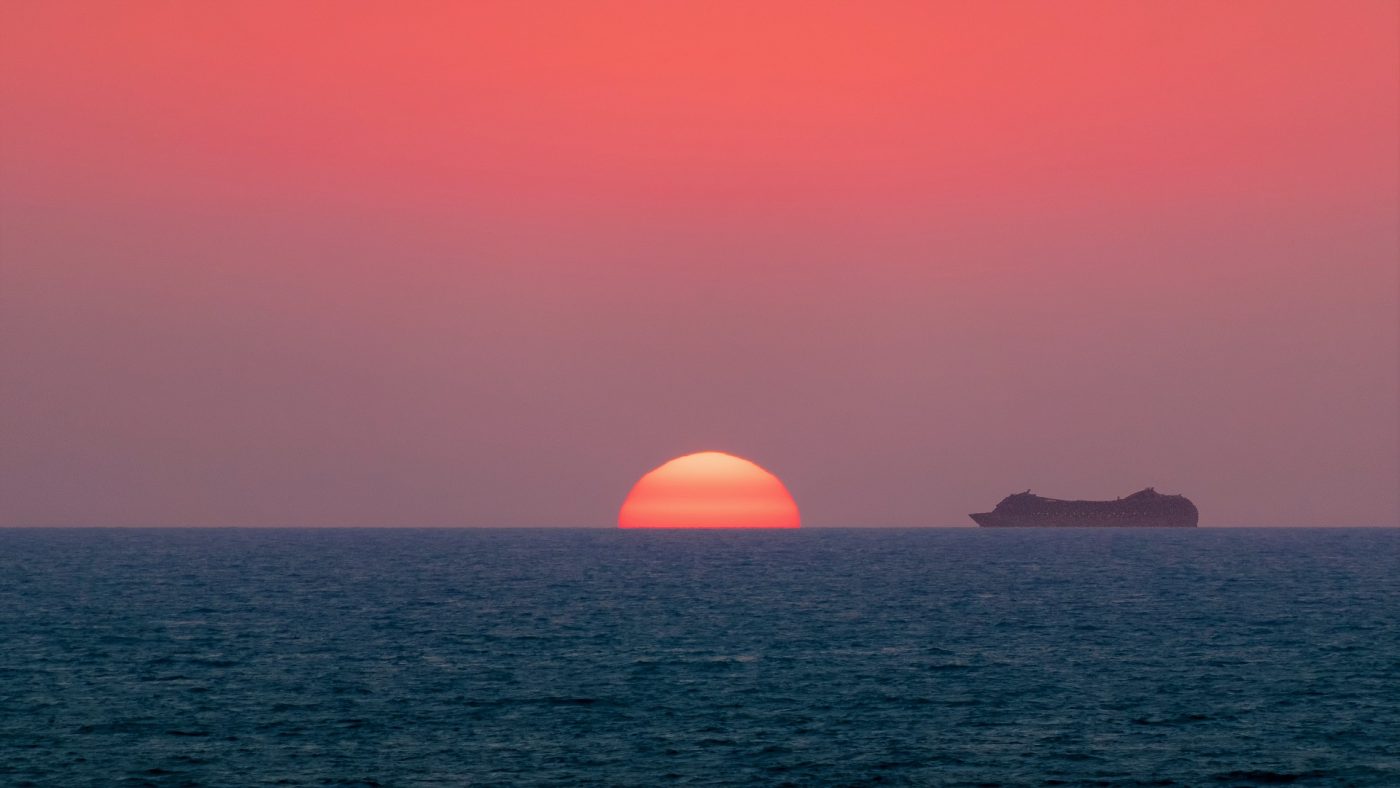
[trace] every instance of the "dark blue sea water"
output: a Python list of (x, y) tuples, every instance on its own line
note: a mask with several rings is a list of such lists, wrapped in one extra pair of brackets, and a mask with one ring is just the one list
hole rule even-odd
[(927, 530), (693, 532), (589, 530), (0, 530), (0, 784), (15, 785), (774, 785), (1400, 785), (1400, 530)]

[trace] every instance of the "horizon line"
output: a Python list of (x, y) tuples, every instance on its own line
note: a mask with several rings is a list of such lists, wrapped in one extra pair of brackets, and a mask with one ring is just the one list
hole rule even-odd
[(1100, 527), (1091, 526), (1019, 527), (986, 528), (976, 525), (806, 525), (799, 528), (786, 527), (678, 528), (621, 528), (615, 525), (364, 525), (342, 524), (117, 524), (0, 524), (0, 530), (535, 530), (644, 531), (704, 531), (708, 532), (838, 530), (933, 530), (1022, 531), (1091, 530), (1097, 531), (1148, 530), (1154, 531), (1170, 530), (1307, 529), (1400, 529), (1400, 524), (1350, 524), (1328, 525), (1312, 524), (1260, 525), (1201, 525), (1184, 528), (1118, 526)]

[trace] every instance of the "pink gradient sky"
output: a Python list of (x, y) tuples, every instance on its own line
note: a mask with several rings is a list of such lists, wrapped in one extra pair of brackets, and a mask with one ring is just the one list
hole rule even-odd
[(785, 480), (809, 525), (963, 525), (1011, 491), (1110, 499), (1149, 485), (1195, 499), (1205, 525), (1400, 525), (1400, 6), (1393, 2), (679, 3), (10, 3), (0, 17), (0, 525), (610, 525), (636, 478), (672, 456), (713, 448), (751, 458)]

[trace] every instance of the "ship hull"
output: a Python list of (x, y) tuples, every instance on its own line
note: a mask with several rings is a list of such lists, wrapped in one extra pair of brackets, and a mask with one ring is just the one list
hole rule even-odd
[(1193, 528), (1199, 526), (1195, 520), (1181, 517), (1157, 518), (1128, 517), (1124, 518), (1101, 518), (1077, 516), (1029, 516), (999, 517), (991, 513), (978, 513), (969, 515), (978, 526), (988, 528), (1023, 528), (1028, 527), (1049, 528), (1120, 528), (1124, 527), (1137, 528)]

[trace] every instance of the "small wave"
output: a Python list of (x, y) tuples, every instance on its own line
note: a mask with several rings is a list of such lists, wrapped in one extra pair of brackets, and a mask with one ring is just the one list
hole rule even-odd
[(185, 661), (189, 664), (205, 667), (220, 668), (227, 668), (236, 666), (240, 664), (238, 661), (222, 659), (191, 658)]
[(1074, 762), (1079, 762), (1100, 761), (1105, 760), (1101, 757), (1090, 753), (1078, 752), (1065, 752), (1063, 753), (1056, 753), (1051, 756), (1056, 759)]
[(1192, 713), (1169, 718), (1160, 718), (1140, 717), (1132, 720), (1133, 723), (1139, 725), (1178, 725), (1215, 720), (1216, 718), (1210, 715)]
[(1233, 782), (1240, 781), (1271, 785), (1276, 784), (1289, 784), (1304, 780), (1321, 778), (1326, 776), (1326, 772), (1319, 770), (1298, 773), (1278, 772), (1266, 770), (1238, 770), (1214, 775), (1213, 779), (1218, 782)]
[(542, 705), (551, 706), (606, 706), (616, 705), (615, 702), (605, 699), (586, 696), (553, 696), (540, 698), (522, 698), (516, 697), (494, 698), (475, 698), (463, 699), (459, 701), (461, 705), (472, 708), (494, 708), (498, 707)]
[(191, 678), (180, 673), (171, 675), (148, 675), (139, 677), (138, 681), (147, 682), (162, 682), (188, 680)]
[(597, 704), (601, 701), (597, 698), (585, 697), (557, 697), (545, 699), (544, 702), (550, 705), (565, 706), (589, 706)]

